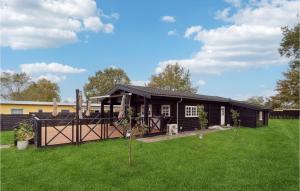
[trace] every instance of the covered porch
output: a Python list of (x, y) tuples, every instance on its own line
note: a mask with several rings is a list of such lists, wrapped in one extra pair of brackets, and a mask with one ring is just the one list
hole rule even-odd
[[(107, 94), (109, 95), (92, 97), (91, 99), (97, 99), (101, 106), (101, 110), (100, 112), (101, 118), (107, 117), (112, 118), (123, 118), (119, 114), (123, 112), (125, 117), (131, 111), (132, 126), (138, 123), (148, 126), (148, 129), (145, 135), (151, 135), (163, 133), (166, 133), (168, 124), (172, 124), (177, 123), (177, 108), (176, 103), (178, 99), (155, 97), (127, 91), (122, 90), (118, 90)], [(104, 105), (109, 105), (109, 110), (106, 114), (104, 110)], [(114, 111), (115, 106), (120, 106), (121, 109), (118, 111)], [(124, 104), (124, 106), (121, 105)]]

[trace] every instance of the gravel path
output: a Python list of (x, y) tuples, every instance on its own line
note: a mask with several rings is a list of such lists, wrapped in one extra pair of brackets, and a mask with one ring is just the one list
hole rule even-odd
[(204, 135), (208, 133), (219, 131), (232, 129), (230, 128), (223, 128), (221, 129), (212, 129), (214, 130), (208, 129), (202, 130), (188, 131), (180, 132), (179, 134), (175, 135), (160, 135), (152, 137), (139, 138), (136, 140), (141, 141), (147, 143), (162, 141), (174, 139), (178, 138), (191, 136), (198, 135), (201, 133)]

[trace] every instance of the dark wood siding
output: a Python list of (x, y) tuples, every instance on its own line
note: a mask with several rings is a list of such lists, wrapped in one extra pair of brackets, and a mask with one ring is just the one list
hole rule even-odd
[[(231, 108), (238, 111), (240, 115), (239, 120), (240, 118), (240, 125), (242, 126), (251, 127), (255, 127), (257, 126), (258, 116), (258, 111), (243, 107), (233, 106)], [(233, 123), (232, 119), (230, 119), (230, 124), (233, 125)], [(230, 116), (231, 117), (231, 113)]]
[(215, 102), (199, 101), (195, 101), (183, 100), (183, 101), (179, 106), (179, 127), (182, 127), (183, 130), (194, 130), (195, 128), (199, 128), (199, 121), (198, 117), (185, 117), (185, 106), (189, 105), (194, 106), (200, 105), (204, 105), (205, 111), (208, 112), (208, 125), (211, 126), (216, 125), (220, 125), (221, 121), (221, 106), (225, 106), (225, 125), (227, 124), (229, 119), (230, 119), (229, 116), (228, 111), (229, 113), (228, 105), (224, 103)]
[(195, 106), (200, 103), (189, 101), (183, 100), (179, 105), (179, 114), (178, 118), (179, 128), (183, 130), (194, 130), (195, 128), (199, 128), (199, 122), (198, 117), (185, 117), (185, 106), (189, 105), (191, 106)]

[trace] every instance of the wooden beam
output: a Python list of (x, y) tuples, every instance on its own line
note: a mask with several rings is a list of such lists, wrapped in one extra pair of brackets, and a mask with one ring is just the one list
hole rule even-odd
[(132, 93), (121, 93), (123, 94), (115, 95), (111, 95), (97, 96), (91, 97), (88, 99), (96, 99), (107, 98), (111, 98), (122, 97), (124, 95), (132, 95)]
[(113, 116), (113, 110), (114, 106), (111, 98), (110, 99), (110, 112), (109, 110), (110, 124), (114, 123), (113, 122), (113, 118), (112, 120)]
[(100, 112), (102, 112), (100, 114), (101, 118), (104, 118), (104, 101), (101, 101), (101, 108)]
[(148, 124), (148, 116), (149, 108), (148, 101), (146, 97), (144, 97), (144, 121), (147, 126)]

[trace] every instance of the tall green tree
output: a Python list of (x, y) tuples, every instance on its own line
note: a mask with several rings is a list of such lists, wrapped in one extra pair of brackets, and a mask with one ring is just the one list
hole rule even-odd
[(60, 91), (59, 87), (57, 84), (45, 79), (41, 79), (36, 82), (34, 82), (30, 85), (21, 93), (22, 95), (20, 100), (29, 101), (52, 101), (54, 97), (58, 101), (60, 101), (60, 94), (59, 96)]
[(0, 84), (1, 88), (0, 93), (1, 99), (12, 100), (18, 100), (22, 99), (22, 92), (32, 83), (30, 77), (24, 73), (14, 73), (2, 72), (1, 75), (0, 80)]
[(116, 85), (119, 84), (130, 84), (130, 80), (125, 71), (119, 68), (114, 68), (110, 67), (102, 71), (100, 70), (93, 76), (89, 77), (88, 81), (89, 82), (85, 84), (84, 89), (85, 95), (88, 97), (100, 95), (104, 95), (105, 94)]
[(167, 90), (171, 90), (184, 91), (194, 93), (196, 93), (198, 88), (192, 86), (190, 78), (190, 72), (182, 67), (180, 65), (176, 63), (175, 65), (167, 65), (164, 70), (160, 73), (156, 75), (152, 75), (150, 83), (147, 85), (150, 87), (159, 88)]
[(282, 27), (283, 34), (283, 38), (280, 45), (279, 52), (281, 56), (285, 56), (291, 59), (289, 66), (289, 70), (283, 73), (284, 79), (278, 81), (276, 87), (277, 95), (272, 97), (272, 105), (275, 109), (276, 107), (293, 108), (299, 108), (299, 92), (300, 88), (299, 79), (299, 69), (300, 65), (299, 58), (299, 36), (300, 24), (297, 24), (294, 28)]
[(253, 104), (259, 106), (265, 106), (267, 101), (263, 96), (255, 96), (251, 97), (245, 101), (251, 104)]

